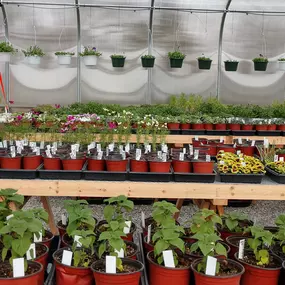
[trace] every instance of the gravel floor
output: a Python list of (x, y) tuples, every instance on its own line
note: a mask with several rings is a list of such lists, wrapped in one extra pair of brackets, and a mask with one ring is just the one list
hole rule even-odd
[[(258, 201), (249, 207), (237, 208), (229, 207), (225, 207), (225, 212), (238, 211), (242, 213), (246, 213), (256, 224), (267, 226), (274, 225), (274, 221), (277, 216), (282, 213), (285, 213), (285, 201)], [(143, 211), (148, 218), (151, 215), (152, 207), (151, 205), (136, 205), (133, 211), (130, 215), (134, 223), (139, 227), (141, 223), (141, 212)], [(64, 211), (63, 204), (64, 200), (69, 199), (68, 197), (50, 197), (50, 202), (56, 221), (61, 220), (61, 215)], [(182, 225), (191, 218), (192, 214), (196, 212), (198, 208), (194, 205), (189, 203), (189, 204), (183, 207), (180, 216), (179, 220)], [(31, 208), (42, 207), (39, 197), (32, 197), (25, 206), (26, 209)], [(98, 205), (94, 204), (89, 206), (93, 209), (94, 214), (100, 219), (104, 218), (103, 217), (103, 211), (104, 205)]]

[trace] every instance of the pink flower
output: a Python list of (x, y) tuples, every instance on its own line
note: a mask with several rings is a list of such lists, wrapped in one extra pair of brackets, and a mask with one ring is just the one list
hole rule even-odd
[(55, 104), (55, 108), (57, 109), (61, 108), (61, 105), (59, 104)]
[(115, 129), (117, 127), (116, 123), (112, 122), (108, 122), (109, 129)]
[(23, 117), (22, 115), (18, 115), (17, 118), (18, 121), (21, 121)]

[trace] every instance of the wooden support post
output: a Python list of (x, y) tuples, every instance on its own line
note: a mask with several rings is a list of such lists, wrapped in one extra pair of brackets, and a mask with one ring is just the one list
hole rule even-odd
[(53, 213), (50, 205), (49, 198), (44, 196), (42, 198), (41, 196), (41, 201), (45, 210), (47, 211), (49, 217), (48, 221), (51, 232), (55, 235), (59, 235), (58, 230), (56, 226)]
[(183, 205), (184, 199), (178, 199), (176, 203), (176, 208), (180, 211), (178, 212), (174, 215), (174, 217), (176, 221), (179, 217), (181, 209)]

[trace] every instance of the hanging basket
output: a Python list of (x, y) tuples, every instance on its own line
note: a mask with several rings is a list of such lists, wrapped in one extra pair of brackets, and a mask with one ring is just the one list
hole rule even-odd
[(90, 55), (86, 56), (83, 56), (83, 61), (86, 67), (87, 66), (95, 66), (97, 65), (97, 61), (98, 57), (95, 55)]
[(183, 62), (184, 59), (178, 59), (170, 58), (170, 67), (173, 68), (182, 68)]
[(254, 62), (254, 70), (257, 71), (266, 71), (268, 63), (269, 62)]
[(69, 65), (71, 64), (71, 60), (72, 56), (70, 55), (58, 55), (58, 64), (61, 65)]
[(212, 60), (199, 60), (198, 58), (198, 65), (200, 70), (210, 70), (211, 66)]
[(123, 67), (124, 67), (125, 62), (125, 58), (115, 58), (111, 57), (112, 61), (112, 66), (116, 68)]
[(279, 70), (284, 71), (285, 71), (285, 61), (278, 61), (279, 66)]
[(10, 62), (10, 59), (11, 53), (7, 52), (0, 52), (0, 62)]
[(141, 58), (142, 66), (145, 68), (152, 68), (154, 67), (155, 59), (156, 58)]
[(28, 56), (27, 59), (28, 63), (32, 65), (39, 65), (41, 62), (41, 57), (39, 56)]
[(226, 61), (224, 62), (225, 66), (225, 70), (228, 71), (233, 72), (237, 71), (238, 66), (239, 62), (228, 62)]

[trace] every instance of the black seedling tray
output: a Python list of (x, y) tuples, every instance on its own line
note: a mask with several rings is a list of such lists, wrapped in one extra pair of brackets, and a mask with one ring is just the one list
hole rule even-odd
[(260, 136), (281, 136), (282, 131), (277, 130), (275, 131), (256, 131), (257, 135)]
[(181, 130), (179, 129), (175, 130), (171, 129), (172, 130), (169, 130), (170, 135), (177, 135), (181, 134)]
[(81, 180), (82, 176), (82, 170), (75, 171), (71, 170), (45, 170), (42, 164), (42, 167), (38, 170), (39, 176), (40, 179), (53, 180)]
[(230, 173), (226, 174), (220, 173), (220, 176), (221, 182), (232, 183), (244, 183), (259, 184), (261, 183), (262, 179), (264, 176), (264, 174), (232, 174)]
[(256, 132), (255, 130), (232, 130), (231, 133), (232, 135), (237, 136), (253, 136), (257, 133)]
[(177, 182), (183, 182), (202, 183), (214, 183), (216, 175), (216, 174), (215, 170), (212, 174), (190, 173), (182, 173), (174, 172), (174, 181)]
[(214, 135), (221, 136), (225, 136), (230, 134), (230, 130), (207, 130), (206, 133), (208, 135)]
[(285, 184), (285, 174), (280, 174), (273, 170), (268, 167), (264, 168), (266, 169), (267, 174), (270, 178), (271, 179), (276, 182), (280, 184)]
[(141, 182), (168, 182), (173, 181), (173, 179), (172, 172), (167, 173), (163, 173), (145, 172), (129, 172), (129, 179), (130, 181)]
[(12, 169), (0, 169), (0, 179), (36, 179), (38, 175), (38, 170), (41, 166), (37, 169), (31, 170), (18, 169), (20, 170)]
[(205, 135), (205, 132), (207, 131), (203, 130), (181, 130), (181, 134), (184, 135)]

